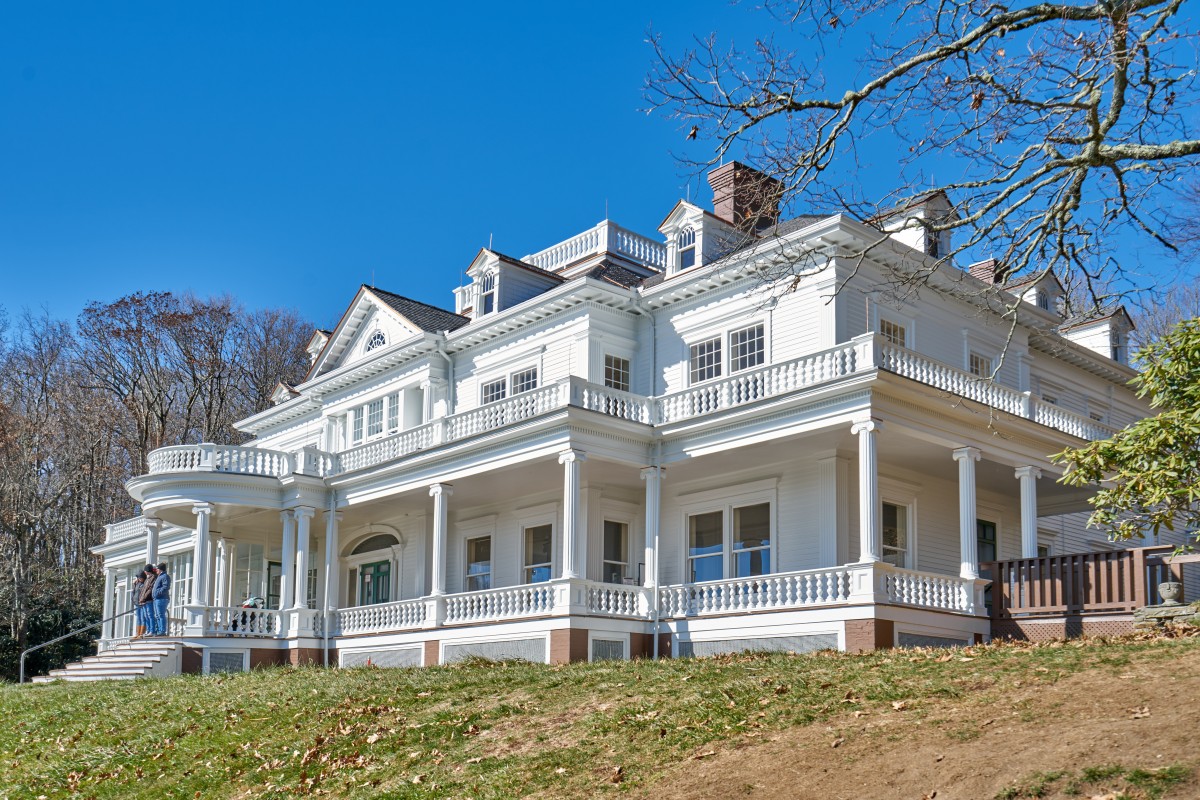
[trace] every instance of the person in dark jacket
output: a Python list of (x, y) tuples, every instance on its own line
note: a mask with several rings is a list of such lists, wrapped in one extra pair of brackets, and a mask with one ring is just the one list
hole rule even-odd
[(148, 580), (146, 570), (141, 568), (135, 575), (131, 590), (131, 602), (135, 610), (136, 629), (133, 638), (140, 638), (146, 635), (151, 626), (149, 619), (151, 606), (143, 605), (142, 597), (145, 589), (152, 586), (152, 580)]
[(139, 629), (136, 638), (153, 634), (153, 605), (152, 592), (155, 579), (154, 566), (147, 564), (140, 573), (142, 577), (141, 582), (135, 581), (135, 601), (137, 605), (137, 616)]
[(152, 590), (153, 603), (154, 635), (166, 636), (168, 628), (168, 607), (170, 598), (171, 578), (167, 571), (167, 562), (157, 564), (156, 575)]

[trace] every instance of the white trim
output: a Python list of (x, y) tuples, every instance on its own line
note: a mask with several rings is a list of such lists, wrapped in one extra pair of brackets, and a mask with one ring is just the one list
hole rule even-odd
[[(206, 675), (211, 674), (210, 657), (215, 648), (202, 648), (202, 659), (201, 674)], [(216, 648), (217, 651), (223, 653), (230, 653), (239, 652), (243, 659), (242, 668), (242, 672), (250, 672), (250, 653), (248, 649), (239, 651)]]

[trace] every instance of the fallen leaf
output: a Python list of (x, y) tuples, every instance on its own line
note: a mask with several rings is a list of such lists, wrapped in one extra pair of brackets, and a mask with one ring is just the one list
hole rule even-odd
[(838, 737), (831, 742), (831, 748), (837, 748), (844, 743), (845, 739), (844, 737)]
[(892, 704), (893, 709), (897, 711), (901, 711), (907, 708), (907, 701), (893, 701)]
[(692, 756), (692, 760), (698, 760), (715, 755), (715, 751), (709, 750)]
[(623, 766), (616, 766), (612, 771), (610, 778), (610, 782), (615, 783), (621, 783), (624, 777), (624, 771)]
[(1132, 719), (1136, 720), (1150, 717), (1150, 710), (1148, 706), (1141, 706), (1128, 709)]
[(568, 771), (563, 767), (559, 767), (555, 769), (555, 773), (558, 774), (564, 774)]
[(935, 762), (939, 762), (943, 761), (945, 756), (942, 754), (940, 754), (935, 757)]

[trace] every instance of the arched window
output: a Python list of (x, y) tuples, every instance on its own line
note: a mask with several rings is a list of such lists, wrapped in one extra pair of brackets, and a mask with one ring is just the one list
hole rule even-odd
[(374, 551), (388, 549), (398, 543), (393, 535), (386, 534), (377, 534), (360, 542), (352, 551), (351, 555), (357, 555)]
[(496, 274), (488, 274), (483, 276), (480, 282), (480, 294), (479, 315), (490, 314), (495, 310), (496, 286)]
[(385, 334), (381, 331), (376, 331), (369, 337), (366, 347), (366, 351), (369, 352), (377, 348), (385, 346), (387, 342)]
[(1049, 311), (1050, 309), (1049, 295), (1044, 289), (1038, 289), (1036, 296), (1036, 303), (1039, 308)]
[(693, 228), (687, 227), (680, 231), (677, 237), (677, 242), (679, 250), (679, 269), (683, 270), (694, 266), (696, 262), (696, 234)]

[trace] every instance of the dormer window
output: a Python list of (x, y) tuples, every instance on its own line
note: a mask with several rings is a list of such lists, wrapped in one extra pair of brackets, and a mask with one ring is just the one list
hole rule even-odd
[(496, 307), (496, 276), (493, 272), (483, 276), (480, 281), (480, 291), (479, 314), (484, 315), (492, 313)]
[(694, 266), (696, 262), (696, 234), (694, 229), (689, 226), (680, 231), (677, 237), (679, 269), (684, 270)]
[(1038, 289), (1036, 295), (1036, 305), (1043, 310), (1049, 311), (1050, 309), (1049, 293), (1043, 289)]
[(375, 331), (370, 337), (367, 342), (365, 350), (369, 352), (375, 349), (385, 346), (387, 343), (386, 335), (381, 331)]
[(1110, 347), (1112, 360), (1125, 364), (1126, 356), (1126, 350), (1124, 337), (1120, 331), (1115, 330), (1110, 333)]

